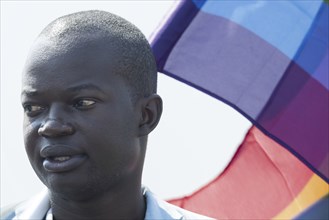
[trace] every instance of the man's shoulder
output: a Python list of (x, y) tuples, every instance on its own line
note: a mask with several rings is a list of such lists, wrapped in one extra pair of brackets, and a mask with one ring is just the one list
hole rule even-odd
[(181, 208), (171, 204), (159, 198), (151, 192), (148, 189), (144, 188), (144, 194), (146, 198), (147, 210), (146, 209), (145, 219), (212, 219), (212, 218), (195, 213)]
[(16, 208), (22, 203), (16, 203), (14, 204), (8, 205), (4, 207), (1, 207), (0, 215), (0, 219), (3, 220), (10, 220), (14, 218), (15, 216), (15, 212)]
[(6, 219), (4, 220), (11, 219), (14, 217), (15, 213), (15, 209), (16, 205), (13, 205), (9, 207), (5, 206), (7, 207), (1, 207), (0, 214), (0, 218), (1, 220)]
[(50, 206), (49, 205), (49, 200), (48, 193), (46, 189), (44, 189), (39, 193), (31, 198), (22, 202), (11, 205), (5, 207), (1, 207), (1, 220), (6, 219), (6, 220), (17, 219), (43, 219), (46, 213)]
[[(174, 205), (162, 200), (162, 208), (166, 207), (165, 208), (165, 209), (167, 212), (172, 218), (173, 219), (192, 219), (190, 220), (212, 219), (210, 217), (195, 213), (184, 209)], [(147, 219), (146, 217), (145, 219)], [(151, 217), (150, 219), (152, 219)]]

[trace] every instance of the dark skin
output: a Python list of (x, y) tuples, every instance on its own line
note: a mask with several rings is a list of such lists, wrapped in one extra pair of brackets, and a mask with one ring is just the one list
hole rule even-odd
[[(114, 39), (107, 40), (95, 38), (86, 43), (85, 41), (75, 41), (72, 47), (54, 45), (53, 41), (45, 39), (37, 41), (32, 50), (23, 73), (22, 104), (25, 110), (24, 127), (24, 137), (26, 151), (33, 168), (41, 180), (49, 189), (53, 214), (56, 219), (144, 219), (146, 206), (141, 190), (141, 178), (148, 134), (155, 128), (160, 118), (162, 110), (162, 102), (160, 97), (155, 94), (132, 101), (131, 96), (131, 88), (123, 78), (116, 73), (116, 63), (120, 58), (120, 52), (119, 43)], [(105, 47), (104, 41), (112, 42)]]

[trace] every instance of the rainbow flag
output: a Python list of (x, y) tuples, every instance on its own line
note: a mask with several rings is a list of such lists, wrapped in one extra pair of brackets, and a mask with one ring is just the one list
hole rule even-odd
[[(158, 71), (170, 76), (230, 105), (250, 120), (254, 125), (234, 158), (225, 171), (215, 180), (192, 195), (171, 201), (189, 209), (218, 218), (279, 218), (283, 216), (291, 218), (299, 213), (328, 193), (329, 171), (329, 125), (328, 32), (328, 2), (316, 0), (310, 1), (225, 1), (187, 0), (178, 2), (151, 40), (152, 47), (158, 63)], [(274, 158), (289, 158), (278, 166)], [(269, 139), (264, 142), (257, 139), (252, 143), (249, 138), (262, 136), (262, 140)], [(315, 188), (323, 189), (320, 194)], [(287, 169), (290, 165), (295, 169)], [(247, 162), (242, 166), (237, 164)]]

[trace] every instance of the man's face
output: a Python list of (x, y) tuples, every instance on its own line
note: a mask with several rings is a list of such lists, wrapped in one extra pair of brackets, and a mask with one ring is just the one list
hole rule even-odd
[(80, 44), (73, 49), (65, 50), (54, 46), (48, 41), (39, 41), (32, 51), (23, 74), (22, 103), (25, 110), (24, 129), (25, 147), (30, 161), (35, 171), (44, 184), (53, 192), (79, 197), (82, 193), (87, 197), (105, 191), (128, 181), (136, 180), (138, 174), (141, 170), (143, 154), (139, 144), (138, 133), (138, 125), (139, 117), (135, 106), (131, 101), (129, 88), (123, 79), (115, 74), (115, 61), (119, 56), (113, 51), (110, 55), (101, 43)]

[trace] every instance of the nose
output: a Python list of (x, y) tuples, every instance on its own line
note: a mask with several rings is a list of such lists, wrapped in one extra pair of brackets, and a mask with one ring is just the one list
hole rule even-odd
[(72, 125), (68, 124), (56, 119), (47, 119), (40, 127), (38, 130), (38, 134), (41, 136), (46, 137), (57, 137), (69, 135), (72, 135), (75, 131)]
[(65, 113), (64, 107), (60, 104), (55, 103), (51, 105), (49, 109), (48, 116), (41, 124), (38, 130), (38, 134), (41, 136), (50, 138), (53, 137), (59, 137), (63, 136), (72, 135), (75, 131), (75, 130), (72, 124), (68, 123), (67, 119), (68, 117)]
[(41, 136), (46, 137), (57, 137), (69, 135), (72, 135), (75, 131), (72, 125), (68, 124), (56, 119), (47, 119), (40, 127), (38, 130), (38, 134)]

